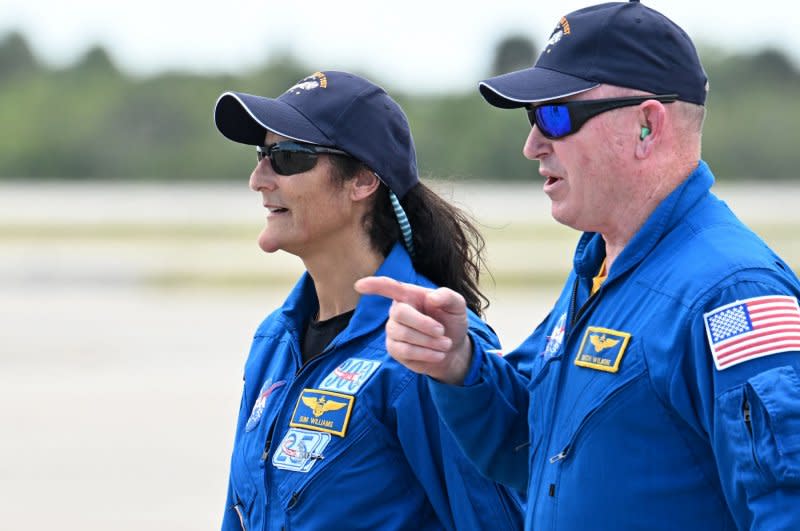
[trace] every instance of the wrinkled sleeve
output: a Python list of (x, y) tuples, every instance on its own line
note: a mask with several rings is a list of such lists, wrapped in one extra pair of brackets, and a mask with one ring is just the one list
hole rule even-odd
[(438, 414), (432, 402), (429, 389), (422, 375), (414, 375), (413, 380), (395, 403), (398, 439), (407, 460), (444, 528), (453, 530), (470, 529), (496, 529), (509, 530), (522, 528), (522, 500), (518, 493), (483, 476), (467, 458)]
[(742, 339), (742, 349), (735, 354), (745, 361), (718, 367), (713, 358), (720, 359), (719, 343), (713, 348), (711, 339), (717, 328), (711, 328), (709, 318), (717, 310), (733, 303), (739, 304), (772, 296), (798, 297), (797, 287), (789, 278), (761, 277), (751, 274), (723, 288), (690, 316), (687, 348), (691, 353), (675, 373), (673, 390), (686, 389), (692, 396), (692, 408), (686, 407), (680, 412), (686, 419), (696, 419), (707, 434), (714, 454), (724, 495), (739, 528), (757, 530), (800, 529), (800, 349), (798, 343), (800, 326), (793, 324), (792, 311), (778, 311), (767, 327)]
[[(413, 374), (408, 384), (393, 404), (397, 421), (397, 434), (404, 453), (440, 520), (446, 529), (464, 530), (469, 529), (523, 529), (522, 499), (519, 493), (484, 476), (464, 454), (434, 406), (431, 391), (424, 376)], [(494, 349), (500, 347), (496, 337), (484, 324), (473, 328), (481, 342)]]
[(430, 378), (427, 379), (437, 410), (464, 453), (483, 474), (520, 492), (526, 492), (529, 470), (528, 455), (530, 435), (528, 421), (528, 404), (529, 400), (528, 379), (516, 369), (514, 360), (523, 357), (523, 353), (515, 352), (503, 357), (495, 353), (496, 346), (479, 333), (471, 331), (473, 347), (473, 364), (479, 365), (477, 382), (472, 385), (458, 386), (445, 384)]

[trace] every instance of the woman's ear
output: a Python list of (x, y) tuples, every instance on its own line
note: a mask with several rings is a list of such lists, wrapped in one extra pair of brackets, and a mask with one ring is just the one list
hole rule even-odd
[(360, 201), (365, 199), (374, 194), (380, 185), (380, 181), (375, 173), (368, 169), (365, 168), (360, 170), (354, 178), (349, 181), (350, 192), (350, 196), (353, 201)]

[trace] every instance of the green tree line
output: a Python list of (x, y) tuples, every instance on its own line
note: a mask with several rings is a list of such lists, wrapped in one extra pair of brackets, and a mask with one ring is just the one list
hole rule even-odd
[[(316, 69), (288, 56), (274, 58), (262, 66), (239, 75), (202, 75), (171, 71), (142, 79), (120, 71), (104, 48), (94, 46), (80, 60), (65, 68), (46, 67), (32, 52), (23, 35), (11, 32), (0, 39), (0, 179), (85, 179), (246, 180), (255, 159), (254, 150), (226, 141), (213, 126), (212, 109), (217, 97), (226, 89), (275, 96)], [(800, 165), (795, 128), (800, 119), (800, 72), (782, 50), (765, 49), (748, 54), (733, 54), (714, 49), (700, 49), (711, 82), (703, 144), (704, 156), (720, 179), (795, 179)], [(477, 91), (431, 95), (400, 92), (369, 73), (357, 72), (385, 86), (407, 111), (417, 145), (419, 166), (423, 177), (489, 178), (507, 180), (538, 179), (536, 165), (522, 158), (521, 149), (528, 127), (524, 112), (500, 111), (483, 102)], [(527, 37), (511, 36), (498, 43), (492, 70), (485, 75), (530, 65), (536, 52)]]

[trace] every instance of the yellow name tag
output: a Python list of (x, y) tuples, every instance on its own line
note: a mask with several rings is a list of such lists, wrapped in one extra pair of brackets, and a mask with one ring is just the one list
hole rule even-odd
[(298, 399), (290, 424), (291, 427), (299, 427), (317, 431), (324, 432), (343, 437), (346, 432), (355, 398), (355, 396), (323, 390), (306, 388), (303, 391)]
[(574, 361), (575, 365), (613, 373), (617, 372), (623, 355), (631, 336), (629, 333), (598, 327), (589, 326), (586, 330), (577, 355)]

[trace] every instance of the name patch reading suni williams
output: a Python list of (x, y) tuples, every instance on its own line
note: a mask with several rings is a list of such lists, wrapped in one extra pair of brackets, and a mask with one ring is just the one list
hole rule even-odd
[(303, 390), (298, 400), (289, 425), (293, 427), (305, 428), (344, 437), (346, 432), (355, 398), (351, 395), (316, 389), (308, 389)]
[(629, 333), (598, 327), (589, 326), (586, 330), (577, 355), (574, 361), (575, 365), (613, 373), (617, 372), (623, 355), (631, 336)]

